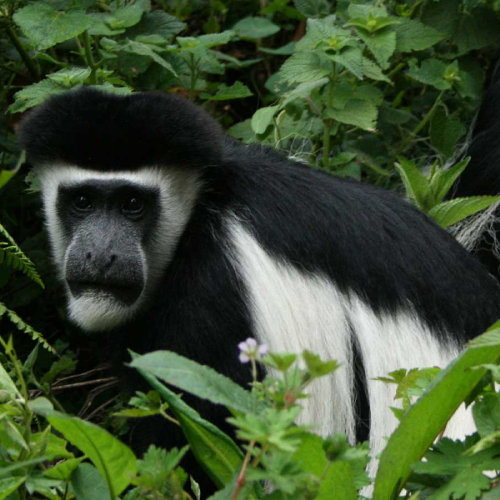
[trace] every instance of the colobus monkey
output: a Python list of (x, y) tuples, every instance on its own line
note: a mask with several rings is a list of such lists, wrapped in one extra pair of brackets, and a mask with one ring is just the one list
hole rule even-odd
[[(445, 366), (459, 351), (464, 342), (481, 333), (500, 316), (500, 292), (497, 283), (452, 237), (403, 199), (368, 185), (341, 179), (288, 160), (269, 148), (240, 144), (227, 137), (215, 121), (200, 108), (175, 95), (144, 92), (122, 97), (87, 88), (55, 96), (28, 116), (21, 125), (20, 140), (40, 178), (47, 225), (57, 269), (67, 291), (69, 318), (82, 329), (112, 340), (117, 349), (130, 347), (141, 352), (167, 348), (211, 367), (243, 384), (248, 380), (247, 367), (239, 364), (236, 345), (248, 337), (256, 337), (273, 351), (300, 352), (306, 348), (343, 363), (332, 377), (316, 382), (301, 418), (322, 434), (344, 431), (351, 442), (369, 437), (374, 455), (378, 453), (397, 423), (392, 411), (394, 389), (374, 379), (398, 368)], [(451, 437), (473, 430), (466, 412), (447, 426)], [(202, 414), (220, 424), (225, 414), (207, 402)], [(148, 439), (162, 445), (163, 435), (150, 427)]]

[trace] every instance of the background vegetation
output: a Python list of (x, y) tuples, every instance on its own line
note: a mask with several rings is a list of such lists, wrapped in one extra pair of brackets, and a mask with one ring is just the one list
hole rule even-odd
[[(121, 93), (150, 89), (178, 93), (205, 107), (237, 139), (271, 145), (317, 168), (394, 190), (407, 190), (412, 200), (445, 227), (496, 200), (491, 198), (451, 204), (441, 203), (466, 161), (445, 174), (440, 169), (463, 144), (482, 93), (485, 70), (494, 55), (500, 32), (498, 0), (392, 0), (382, 1), (272, 0), (268, 1), (186, 0), (1, 0), (0, 13), (0, 237), (0, 499), (50, 498), (55, 499), (207, 498), (181, 468), (185, 450), (152, 450), (140, 461), (116, 438), (127, 432), (127, 419), (157, 414), (180, 422), (191, 448), (221, 492), (212, 498), (327, 499), (356, 499), (370, 482), (364, 470), (369, 449), (365, 443), (351, 448), (341, 435), (322, 440), (293, 425), (301, 395), (311, 380), (335, 370), (336, 365), (304, 353), (307, 369), (296, 368), (296, 357), (274, 354), (257, 361), (258, 351), (253, 351), (251, 363), (263, 362), (276, 368), (284, 377), (255, 384), (251, 392), (235, 389), (228, 380), (220, 381), (236, 394), (232, 401), (189, 381), (178, 382), (169, 371), (155, 372), (149, 355), (133, 361), (155, 391), (130, 397), (111, 392), (116, 379), (106, 375), (105, 366), (93, 366), (91, 341), (70, 343), (64, 316), (64, 301), (50, 265), (47, 243), (42, 228), (36, 181), (23, 166), (24, 159), (16, 144), (15, 131), (22, 114), (52, 95), (86, 84)], [(498, 498), (497, 479), (485, 476), (482, 471), (499, 469), (500, 401), (491, 380), (499, 381), (500, 334), (496, 328), (477, 341), (444, 373), (434, 369), (390, 374), (385, 383), (396, 383), (403, 408), (395, 413), (404, 420), (383, 454), (374, 497), (384, 500), (398, 497), (404, 484), (412, 498), (454, 499)], [(247, 444), (242, 449), (189, 408), (157, 379), (231, 407), (238, 436)], [(427, 451), (458, 404), (466, 398), (478, 400), (474, 411), (478, 433), (463, 443), (443, 440)], [(172, 355), (159, 361), (169, 367), (177, 363), (194, 374), (204, 369)], [(259, 486), (261, 480), (272, 481), (276, 491), (265, 494)], [(424, 179), (419, 168), (434, 164)], [(413, 407), (412, 397), (426, 393)], [(215, 373), (201, 371), (208, 381)], [(427, 462), (418, 462), (426, 452)]]

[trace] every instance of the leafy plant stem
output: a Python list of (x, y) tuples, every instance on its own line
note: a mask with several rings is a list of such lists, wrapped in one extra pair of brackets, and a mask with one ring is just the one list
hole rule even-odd
[(190, 81), (190, 100), (194, 102), (195, 89), (196, 83), (198, 77), (198, 73), (196, 68), (197, 64), (194, 59), (194, 55), (190, 53), (190, 66), (189, 64), (191, 76)]
[(9, 26), (6, 30), (7, 34), (20, 55), (28, 70), (34, 80), (39, 80), (39, 72), (37, 67), (35, 63), (26, 50), (23, 46), (18, 36), (13, 27)]
[(251, 454), (250, 450), (254, 447), (256, 441), (252, 441), (249, 443), (249, 447), (244, 459), (240, 472), (238, 476), (236, 484), (236, 488), (232, 496), (231, 495), (231, 500), (236, 500), (239, 494), (245, 483), (245, 475), (246, 469), (249, 463)]
[(91, 44), (91, 40), (90, 36), (86, 30), (83, 34), (83, 38), (85, 54), (85, 60), (87, 64), (91, 69), (91, 73), (90, 78), (92, 84), (95, 85), (98, 83), (97, 80), (96, 65), (93, 57)]
[(329, 162), (330, 146), (330, 136), (332, 121), (330, 120), (326, 120), (322, 123), (324, 123), (325, 130), (324, 128), (323, 143), (323, 167), (327, 167)]
[(436, 100), (431, 108), (421, 121), (417, 125), (414, 129), (403, 142), (393, 155), (389, 164), (394, 163), (395, 158), (396, 158), (405, 151), (407, 147), (411, 144), (421, 130), (425, 127), (432, 117), (437, 109), (441, 101), (445, 91), (441, 91)]

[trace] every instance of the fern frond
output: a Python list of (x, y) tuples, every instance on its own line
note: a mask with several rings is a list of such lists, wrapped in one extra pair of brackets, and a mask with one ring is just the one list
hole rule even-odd
[(7, 308), (4, 303), (0, 302), (0, 318), (6, 315), (16, 327), (17, 329), (26, 333), (30, 335), (32, 339), (38, 342), (46, 349), (55, 354), (57, 354), (55, 350), (46, 340), (43, 335), (35, 330), (29, 325), (22, 320), (15, 312)]
[(0, 242), (0, 263), (4, 262), (10, 267), (23, 273), (43, 288), (45, 288), (43, 283), (33, 263), (22, 251), (4, 227), (0, 223), (0, 234), (4, 236), (9, 242)]

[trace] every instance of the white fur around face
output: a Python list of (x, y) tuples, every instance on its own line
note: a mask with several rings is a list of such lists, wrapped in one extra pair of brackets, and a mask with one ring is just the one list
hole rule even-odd
[[(276, 259), (266, 252), (243, 225), (233, 219), (228, 222), (236, 269), (242, 275), (250, 297), (252, 316), (259, 341), (267, 343), (271, 351), (300, 353), (306, 348), (321, 355), (323, 359), (337, 359), (342, 366), (330, 376), (319, 380), (308, 390), (312, 397), (300, 403), (305, 407), (300, 416), (300, 423), (315, 424), (315, 432), (324, 435), (344, 431), (350, 442), (355, 442), (353, 342), (357, 342), (366, 374), (371, 416), (370, 442), (373, 459), (369, 468), (370, 475), (374, 476), (377, 466), (376, 456), (384, 449), (386, 439), (396, 427), (398, 422), (389, 407), (396, 406), (394, 386), (373, 379), (400, 368), (444, 367), (459, 353), (458, 347), (452, 344), (443, 345), (418, 318), (411, 308), (394, 315), (378, 315), (355, 294), (345, 295), (326, 277), (302, 272), (286, 261)], [(449, 423), (445, 435), (456, 438), (472, 433), (474, 428), (471, 412), (461, 409)]]
[(200, 182), (196, 174), (178, 170), (150, 167), (145, 167), (135, 171), (104, 172), (82, 169), (75, 166), (65, 166), (57, 165), (38, 168), (36, 172), (40, 180), (46, 221), (54, 259), (61, 279), (64, 280), (66, 258), (71, 247), (71, 241), (67, 241), (57, 214), (57, 198), (60, 186), (73, 186), (89, 180), (121, 180), (141, 186), (159, 188), (160, 192), (160, 218), (151, 242), (146, 249), (138, 241), (138, 248), (145, 272), (145, 283), (143, 291), (137, 301), (128, 308), (114, 299), (111, 295), (87, 293), (77, 298), (73, 297), (67, 287), (69, 318), (87, 331), (99, 331), (108, 330), (128, 321), (141, 309), (155, 291), (168, 264), (195, 205), (200, 188)]

